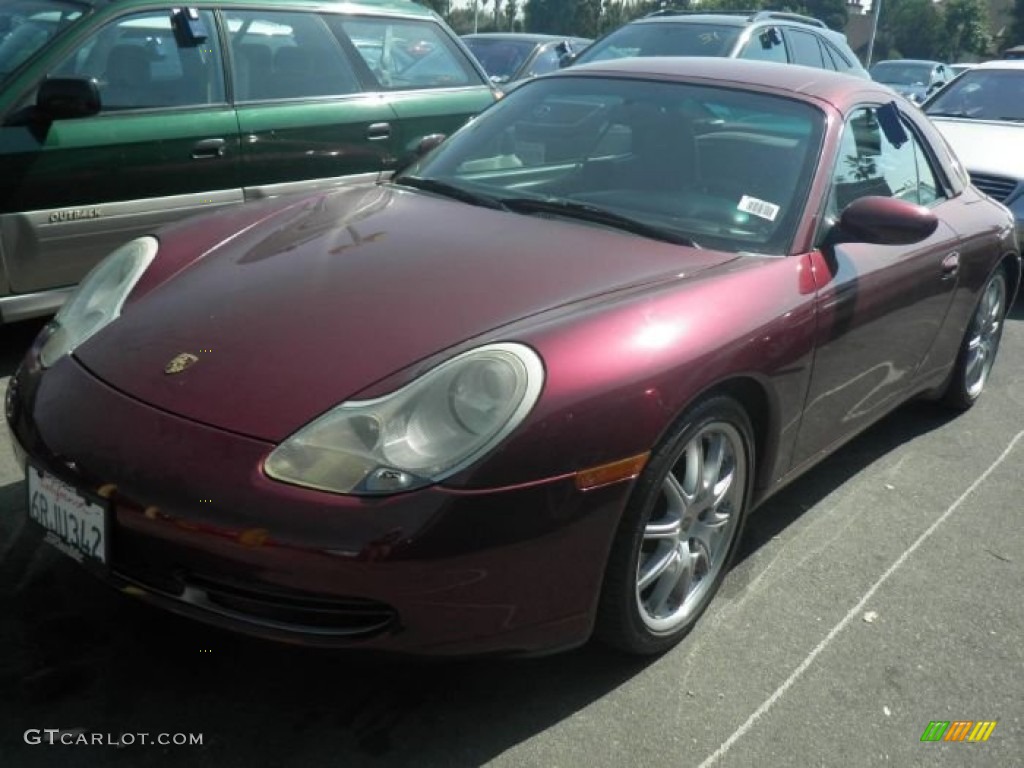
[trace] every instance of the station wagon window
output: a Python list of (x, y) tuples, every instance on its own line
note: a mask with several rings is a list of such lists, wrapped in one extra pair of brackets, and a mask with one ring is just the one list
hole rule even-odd
[(49, 77), (72, 78), (95, 78), (98, 82), (103, 112), (149, 108), (174, 107), (223, 103), (225, 99), (222, 66), (213, 13), (200, 11), (200, 21), (208, 33), (206, 40), (196, 44), (180, 45), (172, 28), (170, 8), (125, 16), (102, 29), (87, 40), (50, 73)]
[(50, 42), (58, 33), (65, 30), (83, 15), (81, 6), (50, 0), (8, 0), (0, 5), (0, 83), (15, 69)]
[(245, 11), (225, 11), (231, 46), (231, 58), (236, 100), (244, 101), (335, 96), (354, 93), (361, 90), (350, 60), (329, 27), (324, 15), (304, 12)]
[(786, 33), (792, 48), (794, 63), (822, 69), (833, 69), (831, 62), (826, 66), (817, 37), (811, 33), (789, 28)]
[(879, 122), (876, 108), (862, 108), (853, 113), (844, 127), (838, 160), (833, 176), (832, 215), (836, 214), (857, 198), (872, 195), (894, 197), (922, 205), (931, 205), (945, 196), (925, 153), (912, 129), (904, 122), (907, 140), (897, 147), (888, 139)]
[(841, 53), (838, 49), (830, 44), (822, 42), (822, 44), (825, 52), (831, 59), (837, 71), (845, 73), (856, 72), (859, 66), (850, 62), (845, 55)]
[(380, 88), (391, 90), (455, 87), (480, 84), (482, 79), (462, 52), (433, 23), (413, 20), (341, 18), (337, 32), (349, 38), (372, 73)]
[(749, 60), (770, 61), (784, 63), (788, 62), (786, 47), (779, 29), (775, 27), (769, 27), (754, 30), (740, 57)]

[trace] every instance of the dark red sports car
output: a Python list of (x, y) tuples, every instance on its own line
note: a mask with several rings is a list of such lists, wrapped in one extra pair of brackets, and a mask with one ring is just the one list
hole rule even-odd
[(727, 60), (646, 58), (574, 68), (526, 83), (394, 179), (306, 197), (276, 199), (180, 224), (124, 245), (97, 268), (33, 345), (7, 393), (7, 419), (27, 467), (29, 514), (41, 536), (122, 590), (194, 618), (282, 640), (442, 654), (555, 651), (598, 637), (633, 653), (659, 652), (680, 639), (706, 609), (726, 571), (748, 513), (783, 485), (903, 402), (922, 395), (969, 408), (984, 388), (1021, 270), (1011, 213), (974, 189), (946, 144), (916, 108), (872, 82), (800, 67)]

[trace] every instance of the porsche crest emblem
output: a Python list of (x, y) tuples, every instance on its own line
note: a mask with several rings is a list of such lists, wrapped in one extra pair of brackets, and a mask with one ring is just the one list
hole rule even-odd
[(194, 364), (198, 361), (198, 357), (189, 353), (180, 353), (168, 362), (164, 369), (165, 373), (171, 375), (180, 373)]

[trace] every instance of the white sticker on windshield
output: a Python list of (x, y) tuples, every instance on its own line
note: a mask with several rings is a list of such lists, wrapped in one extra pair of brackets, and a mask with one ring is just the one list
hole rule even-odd
[(769, 221), (774, 221), (780, 211), (780, 207), (774, 204), (749, 196), (744, 195), (741, 199), (737, 207), (739, 210)]

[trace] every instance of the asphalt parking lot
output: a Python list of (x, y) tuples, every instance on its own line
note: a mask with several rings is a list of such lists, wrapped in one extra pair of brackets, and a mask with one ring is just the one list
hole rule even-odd
[[(429, 662), (279, 646), (230, 635), (148, 608), (83, 576), (73, 562), (49, 547), (36, 547), (24, 529), (24, 484), (0, 428), (0, 763), (7, 766), (430, 766), (700, 766), (1021, 766), (1024, 743), (1024, 302), (1018, 300), (1005, 330), (999, 359), (982, 402), (960, 417), (924, 403), (907, 405), (777, 496), (750, 520), (741, 557), (706, 616), (686, 640), (663, 657), (639, 662), (591, 647), (544, 659)], [(997, 721), (985, 743), (921, 743), (922, 732), (933, 721)], [(80, 734), (130, 735), (134, 745), (27, 745), (29, 729), (59, 729), (75, 742)], [(4, 387), (37, 323), (0, 329), (0, 384)], [(164, 746), (139, 743), (139, 734), (202, 734), (202, 745)]]

